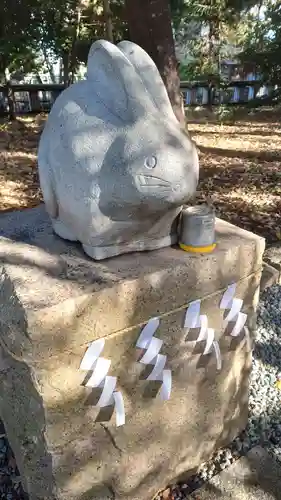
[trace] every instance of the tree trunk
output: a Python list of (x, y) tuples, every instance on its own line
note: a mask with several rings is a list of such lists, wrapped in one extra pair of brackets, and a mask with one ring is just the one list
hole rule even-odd
[(103, 0), (103, 6), (105, 22), (105, 29), (106, 39), (109, 41), (113, 43), (114, 41), (113, 32), (112, 13), (110, 8), (110, 4), (109, 0)]
[(8, 82), (7, 85), (7, 97), (9, 113), (9, 120), (12, 121), (16, 120), (15, 106), (14, 95), (12, 89), (10, 85), (10, 82)]
[(209, 63), (213, 73), (219, 76), (220, 74), (220, 23), (218, 18), (210, 19), (209, 26)]
[(59, 83), (62, 84), (64, 83), (64, 68), (63, 59), (64, 58), (60, 57), (59, 66)]
[(11, 85), (10, 78), (10, 73), (8, 69), (6, 68), (4, 72), (4, 80), (5, 84), (4, 97), (6, 93), (6, 95), (8, 104), (8, 112), (9, 120), (12, 121), (16, 120), (15, 102), (14, 95)]
[(185, 119), (182, 96), (180, 90), (180, 79), (178, 73), (178, 63), (175, 54), (175, 48), (171, 20), (171, 16), (169, 0), (125, 0), (129, 30), (131, 40), (139, 45), (152, 57), (158, 68), (166, 87), (176, 117), (183, 127), (185, 127)]
[(69, 70), (69, 54), (68, 52), (64, 52), (62, 56), (63, 70), (63, 82), (65, 86), (68, 86), (69, 84), (69, 75), (70, 77)]
[(53, 65), (49, 60), (49, 58), (46, 50), (43, 43), (42, 43), (41, 47), (45, 63), (49, 73), (52, 83), (56, 83), (56, 79), (55, 77)]
[(72, 41), (70, 52), (69, 61), (69, 70), (68, 85), (72, 84), (74, 81), (75, 74), (75, 70), (77, 66), (77, 42), (79, 38), (81, 25), (81, 10), (80, 6), (78, 6), (76, 12), (76, 17)]

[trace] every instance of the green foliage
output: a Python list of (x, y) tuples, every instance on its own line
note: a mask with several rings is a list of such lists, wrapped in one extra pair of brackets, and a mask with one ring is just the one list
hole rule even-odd
[[(182, 80), (217, 79), (222, 58), (234, 59), (239, 51), (241, 60), (255, 62), (261, 73), (274, 84), (281, 82), (281, 0), (169, 0), (171, 8), (173, 24), (177, 44), (184, 47), (184, 52), (189, 56), (186, 63), (180, 64), (179, 71)], [(0, 0), (0, 81), (5, 81), (5, 71), (26, 73), (39, 70), (43, 63), (51, 73), (54, 61), (62, 61), (62, 81), (68, 83), (73, 80), (81, 62), (86, 63), (89, 48), (93, 41), (105, 37), (105, 18), (103, 10), (103, 0)], [(110, 5), (115, 42), (128, 37), (128, 33), (124, 10), (124, 0), (110, 0)], [(262, 8), (265, 15), (260, 16)]]
[(175, 29), (177, 29), (180, 25), (183, 19), (187, 19), (186, 18), (188, 14), (188, 5), (186, 1), (187, 0), (170, 0), (170, 4), (173, 22)]
[[(105, 37), (105, 23), (102, 0), (41, 0), (42, 4), (42, 36), (40, 42), (42, 46), (52, 51), (55, 55), (63, 60), (64, 69), (65, 73), (64, 78), (66, 84), (69, 76), (72, 80), (77, 67), (79, 63), (86, 62), (89, 49), (94, 40)], [(112, 0), (111, 5), (112, 19), (114, 30), (114, 37), (116, 41), (123, 38), (126, 28), (123, 18), (123, 0)]]
[[(237, 34), (240, 30), (240, 26), (246, 13), (256, 4), (256, 0), (171, 0), (173, 15), (176, 20), (175, 29), (178, 43), (186, 43), (186, 49), (193, 60), (185, 67), (182, 71), (187, 79), (217, 79), (219, 74), (220, 62), (222, 58), (234, 57), (228, 52), (238, 46), (238, 38)], [(198, 27), (197, 32), (191, 27), (196, 25)]]
[(38, 0), (6, 0), (1, 0), (0, 5), (0, 80), (5, 82), (5, 70), (11, 71), (18, 70), (29, 71), (35, 68), (36, 41), (38, 33), (38, 25), (36, 21), (38, 10)]
[[(63, 64), (63, 74), (62, 79), (67, 83), (73, 79), (79, 63), (86, 61), (89, 48), (94, 40), (105, 36), (105, 23), (102, 0), (1, 0), (0, 5), (0, 79), (5, 80), (4, 75), (7, 68), (10, 72), (21, 70), (27, 72), (39, 69), (38, 65), (43, 61), (51, 69), (53, 61), (62, 60)], [(111, 7), (115, 41), (122, 39), (126, 34), (126, 24), (123, 13), (124, 0), (111, 0)]]
[(280, 56), (281, 52), (281, 2), (268, 2), (264, 6), (264, 14), (262, 18), (258, 19), (249, 19), (245, 40), (245, 47), (240, 57), (242, 61), (246, 61), (250, 60), (255, 63), (264, 80), (269, 82), (273, 85), (281, 83), (281, 60)]

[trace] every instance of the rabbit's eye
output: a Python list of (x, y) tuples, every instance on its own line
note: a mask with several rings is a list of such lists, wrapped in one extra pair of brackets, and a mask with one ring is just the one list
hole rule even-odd
[(146, 168), (151, 169), (155, 168), (157, 164), (157, 158), (155, 156), (151, 156), (151, 157), (146, 158), (144, 164)]

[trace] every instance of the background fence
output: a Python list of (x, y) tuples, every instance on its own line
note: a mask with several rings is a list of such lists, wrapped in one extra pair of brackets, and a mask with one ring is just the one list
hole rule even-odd
[[(278, 90), (276, 86), (266, 85), (259, 81), (232, 81), (231, 83), (216, 85), (209, 82), (181, 82), (181, 89), (186, 106), (207, 106), (230, 105), (250, 105), (260, 106), (265, 104), (274, 102), (275, 97)], [(25, 114), (47, 112), (51, 109), (53, 103), (60, 93), (64, 89), (64, 85), (52, 84), (40, 84), (36, 85), (18, 84), (7, 86), (0, 86), (0, 115)]]
[(232, 81), (227, 83), (215, 84), (204, 82), (181, 82), (181, 88), (184, 98), (186, 106), (207, 106), (230, 105), (246, 105), (248, 104), (260, 106), (267, 102), (274, 102), (275, 97), (278, 90), (276, 86), (265, 84), (261, 81)]

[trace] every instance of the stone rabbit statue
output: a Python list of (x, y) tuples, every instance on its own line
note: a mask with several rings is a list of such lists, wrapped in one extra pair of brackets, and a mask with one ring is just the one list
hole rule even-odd
[(62, 92), (53, 105), (40, 140), (38, 155), (40, 182), (47, 211), (52, 221), (54, 231), (64, 239), (81, 242), (85, 252), (93, 258), (98, 260), (128, 252), (150, 250), (171, 245), (177, 241), (177, 219), (182, 207), (195, 193), (199, 176), (198, 156), (193, 142), (183, 132), (174, 114), (162, 79), (153, 61), (144, 50), (132, 42), (124, 41), (116, 46), (106, 40), (94, 42), (89, 53), (86, 79), (73, 84)]

